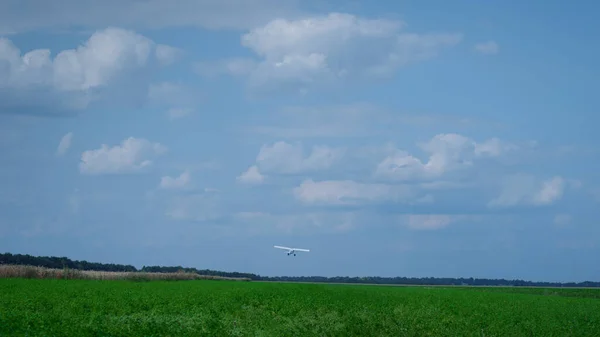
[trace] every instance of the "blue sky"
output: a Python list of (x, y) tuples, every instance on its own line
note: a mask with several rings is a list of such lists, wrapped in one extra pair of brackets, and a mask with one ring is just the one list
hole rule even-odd
[[(600, 228), (599, 219), (600, 190), (596, 90), (600, 86), (599, 47), (592, 42), (599, 32), (595, 2), (581, 1), (576, 6), (557, 1), (478, 3), (471, 1), (306, 1), (242, 0), (64, 1), (64, 8), (49, 6), (47, 1), (4, 1), (0, 8), (0, 246), (3, 251), (137, 265), (178, 265), (272, 275), (482, 277), (558, 281), (599, 280)], [(273, 244), (311, 248), (311, 252), (293, 259), (272, 248)]]

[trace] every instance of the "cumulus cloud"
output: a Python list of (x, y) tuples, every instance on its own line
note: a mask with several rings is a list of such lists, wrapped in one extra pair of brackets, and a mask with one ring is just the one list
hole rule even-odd
[(479, 43), (474, 46), (474, 50), (479, 53), (489, 55), (493, 55), (498, 53), (499, 52), (499, 48), (498, 44), (494, 41), (489, 41), (485, 42)]
[(548, 180), (543, 182), (541, 187), (539, 191), (535, 194), (533, 200), (535, 205), (545, 205), (550, 204), (562, 197), (565, 187), (566, 183), (564, 179), (560, 176), (556, 176)]
[(474, 143), (474, 153), (476, 156), (480, 156), (497, 157), (507, 153), (507, 152), (512, 151), (518, 149), (517, 145), (505, 142), (504, 142), (497, 138), (492, 138), (480, 143)]
[[(136, 82), (136, 76), (126, 77), (130, 75), (137, 75), (140, 70), (150, 68), (158, 60), (153, 53), (158, 46), (151, 40), (132, 31), (116, 28), (108, 28), (96, 32), (83, 44), (75, 49), (63, 50), (52, 59), (50, 49), (36, 49), (23, 54), (11, 41), (5, 38), (0, 38), (0, 110), (9, 113), (36, 113), (49, 115), (53, 112), (60, 114), (70, 113), (85, 108), (91, 103), (99, 99), (102, 94), (112, 93), (118, 96), (118, 91), (107, 90), (109, 85), (122, 82), (130, 86), (132, 81)], [(159, 49), (163, 50), (169, 46), (158, 45)]]
[[(302, 91), (313, 85), (336, 81), (350, 77), (373, 77), (390, 76), (400, 67), (436, 56), (444, 48), (454, 46), (462, 40), (461, 34), (451, 33), (435, 33), (427, 34), (407, 33), (400, 31), (406, 24), (394, 20), (361, 18), (350, 14), (332, 13), (328, 15), (315, 16), (294, 20), (276, 19), (261, 27), (254, 28), (242, 36), (241, 41), (242, 45), (252, 50), (260, 59), (255, 65), (253, 70), (248, 70), (250, 62), (243, 63), (243, 74), (249, 73), (250, 84), (255, 87), (292, 87)], [(233, 70), (240, 67), (227, 66)], [(236, 64), (240, 64), (240, 60), (235, 60)]]
[(430, 141), (419, 144), (419, 147), (429, 155), (428, 159), (425, 163), (420, 159), (403, 150), (395, 150), (378, 164), (375, 171), (375, 176), (382, 178), (399, 181), (405, 180), (426, 179), (440, 178), (446, 172), (463, 168), (471, 167), (475, 159), (483, 157), (497, 157), (517, 147), (511, 144), (506, 144), (495, 138), (479, 143), (467, 137), (457, 134), (450, 133), (448, 134), (439, 134), (433, 137)]
[(246, 184), (260, 184), (264, 181), (265, 177), (265, 176), (261, 174), (257, 166), (253, 165), (254, 166), (249, 167), (246, 171), (236, 178), (237, 181)]
[(268, 173), (293, 174), (328, 169), (341, 159), (345, 152), (344, 149), (333, 148), (326, 146), (313, 146), (310, 154), (306, 155), (302, 144), (298, 143), (293, 144), (281, 141), (270, 144), (266, 144), (262, 146), (256, 158), (256, 164), (261, 171)]
[(176, 1), (166, 0), (130, 0), (126, 1), (114, 0), (97, 1), (93, 0), (61, 0), (61, 6), (56, 6), (50, 2), (42, 0), (3, 0), (0, 4), (0, 33), (15, 33), (34, 30), (67, 29), (74, 27), (81, 27), (85, 29), (97, 29), (109, 26), (119, 26), (134, 29), (157, 29), (171, 27), (199, 27), (213, 29), (246, 29), (263, 24), (272, 18), (296, 13), (296, 0), (180, 0)]
[(69, 132), (62, 137), (57, 148), (56, 154), (59, 156), (63, 156), (67, 151), (70, 148), (72, 140), (73, 133)]
[(335, 180), (315, 182), (311, 179), (306, 179), (298, 186), (293, 189), (294, 196), (303, 203), (312, 204), (346, 205), (370, 202), (393, 201), (405, 200), (412, 196), (412, 190), (406, 186), (378, 184), (368, 184), (347, 180), (335, 181)]
[(565, 190), (567, 183), (565, 179), (559, 176), (555, 176), (549, 179), (541, 181), (533, 176), (525, 174), (515, 174), (504, 179), (501, 186), (501, 190), (499, 196), (490, 201), (488, 205), (491, 207), (505, 207), (521, 205), (531, 205), (538, 206), (549, 205), (555, 202), (561, 198)]
[(132, 173), (138, 172), (142, 169), (151, 166), (154, 158), (165, 153), (168, 149), (163, 145), (158, 143), (154, 143), (144, 139), (129, 137), (121, 142), (121, 144), (110, 147), (103, 143), (100, 148), (92, 150), (88, 150), (82, 153), (79, 168), (81, 173), (90, 175)]
[(163, 176), (160, 181), (159, 187), (162, 189), (182, 189), (190, 186), (191, 182), (191, 176), (189, 171), (184, 171), (177, 177)]

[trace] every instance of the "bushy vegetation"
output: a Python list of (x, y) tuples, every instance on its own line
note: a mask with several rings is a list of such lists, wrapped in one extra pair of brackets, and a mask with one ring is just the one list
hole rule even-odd
[(229, 278), (217, 276), (205, 275), (200, 275), (196, 273), (188, 272), (181, 270), (170, 273), (130, 272), (93, 271), (89, 270), (79, 270), (66, 268), (62, 269), (56, 269), (32, 266), (12, 265), (0, 265), (0, 277), (5, 278), (50, 279), (77, 279), (100, 280), (119, 280), (142, 281), (150, 281), (163, 280), (167, 281), (190, 280), (198, 280), (202, 279), (213, 280), (241, 280), (248, 281), (251, 279), (245, 278)]
[(49, 257), (45, 256), (39, 257), (27, 255), (5, 253), (0, 255), (0, 264), (23, 265), (28, 265), (59, 269), (67, 268), (77, 270), (111, 271), (116, 272), (134, 272), (171, 273), (182, 271), (207, 276), (215, 276), (231, 278), (245, 278), (257, 281), (298, 282), (341, 283), (370, 284), (411, 285), (436, 285), (443, 286), (451, 285), (460, 286), (464, 285), (475, 286), (518, 286), (545, 287), (600, 287), (600, 282), (569, 282), (565, 283), (553, 282), (541, 282), (518, 280), (492, 279), (462, 278), (443, 278), (425, 277), (421, 278), (407, 277), (350, 277), (344, 276), (334, 277), (306, 276), (290, 277), (286, 276), (268, 277), (250, 273), (216, 271), (206, 269), (186, 268), (179, 266), (143, 266), (139, 271), (135, 266), (129, 265), (96, 263), (92, 262), (72, 260), (65, 257)]
[(111, 271), (116, 272), (132, 272), (137, 270), (134, 266), (109, 263), (98, 263), (83, 261), (72, 260), (66, 257), (42, 256), (34, 256), (27, 254), (17, 254), (5, 253), (0, 255), (0, 264), (19, 265), (27, 265), (43, 267), (55, 269), (60, 269), (67, 268), (77, 270)]
[(194, 273), (204, 276), (216, 276), (226, 278), (237, 278), (258, 279), (257, 275), (248, 273), (214, 271), (206, 269), (202, 270), (194, 268), (185, 268), (181, 266), (171, 266), (167, 267), (155, 266), (143, 266), (140, 270), (132, 265), (126, 265), (110, 263), (101, 263), (76, 260), (72, 260), (66, 257), (42, 256), (34, 256), (26, 254), (17, 254), (5, 253), (0, 255), (0, 265), (25, 265), (49, 268), (54, 269), (63, 269), (67, 268), (71, 270), (123, 272), (169, 273), (183, 272)]
[(395, 287), (317, 284), (211, 281), (169, 282), (145, 282), (33, 279), (0, 279), (0, 335), (21, 336), (235, 336), (545, 336), (596, 336), (600, 328), (600, 301), (596, 289), (538, 289), (490, 288)]

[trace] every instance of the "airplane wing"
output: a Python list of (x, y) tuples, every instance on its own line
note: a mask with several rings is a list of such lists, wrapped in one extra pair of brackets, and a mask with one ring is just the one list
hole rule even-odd
[(294, 248), (295, 251), (297, 251), (310, 252), (310, 250), (306, 249)]
[(274, 248), (282, 249), (287, 250), (291, 250), (292, 248), (281, 246), (274, 246)]

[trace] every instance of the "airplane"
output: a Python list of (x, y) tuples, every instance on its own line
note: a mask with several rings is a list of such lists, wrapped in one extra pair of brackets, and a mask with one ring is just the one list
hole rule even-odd
[(307, 249), (296, 248), (292, 248), (281, 246), (274, 246), (274, 248), (282, 249), (284, 250), (288, 250), (287, 254), (288, 256), (293, 254), (293, 256), (296, 256), (296, 252), (307, 252), (311, 251)]

